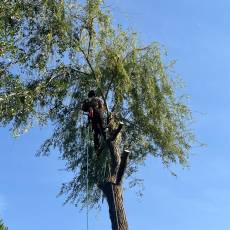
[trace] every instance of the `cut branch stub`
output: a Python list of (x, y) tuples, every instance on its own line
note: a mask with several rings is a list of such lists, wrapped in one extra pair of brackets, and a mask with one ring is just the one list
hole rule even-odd
[(127, 167), (128, 159), (130, 152), (129, 150), (124, 150), (123, 155), (122, 153), (120, 165), (117, 173), (117, 179), (116, 184), (121, 184), (122, 182), (122, 180), (124, 176), (125, 171)]

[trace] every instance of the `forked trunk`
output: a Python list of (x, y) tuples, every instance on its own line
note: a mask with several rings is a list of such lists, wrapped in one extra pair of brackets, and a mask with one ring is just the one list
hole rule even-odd
[(99, 188), (103, 191), (104, 196), (106, 197), (109, 208), (110, 219), (112, 226), (112, 230), (128, 230), (128, 225), (126, 216), (123, 204), (123, 200), (122, 179), (124, 175), (127, 164), (128, 157), (130, 152), (126, 150), (121, 154), (120, 149), (120, 143), (115, 140), (122, 128), (123, 124), (124, 123), (120, 123), (117, 129), (111, 129), (110, 137), (107, 141), (107, 145), (109, 148), (111, 158), (110, 167), (110, 177), (104, 183), (100, 184)]
[(109, 206), (109, 210), (110, 218), (112, 226), (112, 230), (128, 230), (128, 224), (124, 208), (123, 203), (122, 185), (117, 185), (110, 182), (106, 182), (101, 188), (107, 200), (108, 206)]

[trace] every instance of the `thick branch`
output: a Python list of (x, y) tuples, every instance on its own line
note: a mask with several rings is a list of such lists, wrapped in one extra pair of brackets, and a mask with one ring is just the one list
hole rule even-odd
[(115, 184), (117, 180), (117, 176), (120, 165), (121, 159), (120, 154), (120, 150), (118, 145), (112, 142), (116, 139), (116, 138), (120, 132), (123, 126), (123, 124), (124, 123), (120, 122), (119, 127), (115, 130), (113, 132), (111, 135), (111, 136), (107, 141), (109, 148), (111, 156), (111, 182)]
[(111, 134), (110, 138), (109, 139), (110, 141), (114, 141), (120, 132), (124, 124), (123, 122), (120, 122), (118, 128), (114, 130)]
[(122, 180), (124, 176), (125, 171), (127, 167), (128, 159), (130, 152), (131, 151), (125, 150), (124, 149), (123, 155), (122, 153), (120, 165), (117, 173), (117, 179), (116, 184), (121, 184)]
[(111, 169), (110, 178), (110, 182), (116, 184), (117, 179), (117, 175), (120, 164), (121, 159), (120, 157), (120, 153), (119, 146), (118, 146), (112, 142), (110, 141), (108, 141), (108, 144), (111, 156)]
[(84, 56), (86, 60), (86, 61), (88, 64), (91, 70), (96, 82), (101, 94), (103, 100), (106, 108), (107, 113), (108, 112), (108, 108), (105, 97), (99, 85), (98, 84), (98, 80), (96, 76), (95, 72), (91, 64), (89, 58), (88, 60), (88, 56), (85, 54), (84, 50), (80, 49)]
[[(106, 109), (107, 113), (109, 111), (108, 108), (106, 101), (106, 99), (103, 93), (101, 88), (98, 84), (98, 80), (95, 72), (93, 68), (93, 66), (92, 66), (87, 54), (85, 53), (84, 48), (83, 50), (79, 44), (79, 49), (82, 53), (92, 73), (98, 87), (100, 91), (100, 93), (104, 102)], [(80, 42), (80, 37), (79, 39), (78, 35), (75, 35), (78, 41)]]

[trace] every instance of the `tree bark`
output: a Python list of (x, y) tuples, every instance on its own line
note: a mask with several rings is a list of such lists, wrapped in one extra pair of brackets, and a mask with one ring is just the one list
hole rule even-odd
[(110, 182), (106, 182), (101, 188), (107, 200), (108, 206), (109, 206), (109, 210), (110, 218), (112, 226), (112, 230), (128, 230), (128, 224), (124, 208), (123, 203), (123, 194), (122, 185), (115, 184)]
[(107, 200), (108, 205), (109, 209), (110, 218), (112, 226), (112, 230), (128, 230), (128, 224), (124, 208), (123, 202), (123, 198), (122, 179), (124, 175), (126, 169), (128, 157), (129, 155), (129, 151), (125, 150), (121, 156), (119, 141), (117, 143), (115, 140), (122, 128), (123, 124), (120, 121), (119, 127), (111, 131), (110, 137), (107, 141), (107, 145), (108, 145), (111, 158), (110, 167), (110, 176), (107, 181), (106, 181), (98, 186), (102, 191)]

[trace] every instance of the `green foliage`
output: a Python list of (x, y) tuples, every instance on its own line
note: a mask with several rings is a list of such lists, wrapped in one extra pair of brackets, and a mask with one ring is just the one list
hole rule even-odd
[(0, 230), (8, 230), (8, 229), (4, 224), (2, 220), (0, 218)]
[(187, 164), (188, 152), (194, 139), (193, 134), (189, 128), (191, 120), (191, 113), (184, 100), (178, 93), (178, 85), (175, 77), (172, 72), (171, 63), (166, 63), (167, 55), (164, 49), (157, 43), (148, 44), (144, 47), (139, 44), (136, 34), (125, 30), (120, 26), (116, 27), (112, 26), (110, 14), (101, 0), (91, 0), (84, 3), (59, 0), (19, 1), (14, 1), (1, 1), (0, 6), (0, 117), (1, 126), (11, 125), (15, 135), (19, 135), (26, 131), (36, 123), (43, 125), (52, 124), (54, 128), (52, 136), (41, 146), (40, 153), (46, 155), (55, 147), (60, 151), (60, 158), (66, 161), (66, 168), (75, 175), (71, 182), (63, 185), (61, 193), (68, 193), (67, 201), (85, 204), (86, 198), (86, 149), (89, 149), (89, 179), (90, 199), (92, 206), (98, 203), (101, 193), (97, 186), (101, 179), (108, 176), (109, 155), (101, 154), (105, 157), (97, 158), (93, 150), (92, 140), (84, 127), (85, 122), (81, 110), (81, 104), (90, 89), (95, 88), (105, 101), (109, 112), (113, 112), (116, 122), (122, 121), (126, 124), (118, 141), (121, 150), (128, 148), (132, 151), (126, 176), (131, 176), (145, 160), (148, 155), (161, 158), (164, 165), (168, 166), (173, 163)]

